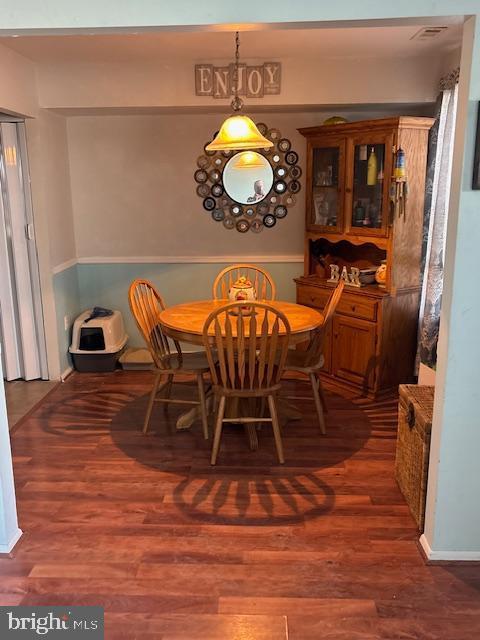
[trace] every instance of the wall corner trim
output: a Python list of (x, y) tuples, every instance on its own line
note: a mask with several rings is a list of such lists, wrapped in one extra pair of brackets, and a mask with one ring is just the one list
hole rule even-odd
[(23, 532), (19, 527), (12, 536), (8, 543), (4, 544), (0, 544), (0, 554), (7, 554), (11, 552), (18, 541), (23, 534)]
[(419, 541), (428, 561), (465, 561), (480, 562), (480, 550), (476, 551), (455, 551), (449, 550), (441, 551), (433, 550), (430, 545), (424, 533), (422, 534)]
[(54, 274), (58, 274), (76, 265), (78, 262), (77, 258), (73, 258), (57, 265), (52, 268), (52, 273)]
[(69, 366), (61, 373), (60, 378), (61, 382), (65, 382), (65, 381), (74, 371), (74, 370), (73, 366)]

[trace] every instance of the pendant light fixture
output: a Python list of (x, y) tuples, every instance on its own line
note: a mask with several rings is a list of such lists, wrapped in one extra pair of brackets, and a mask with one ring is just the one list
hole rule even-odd
[(248, 116), (239, 114), (243, 106), (243, 101), (238, 95), (239, 61), (239, 48), (240, 44), (239, 33), (237, 30), (235, 37), (236, 48), (235, 51), (235, 60), (233, 76), (233, 86), (234, 98), (232, 99), (231, 106), (234, 114), (226, 119), (222, 125), (214, 140), (205, 147), (207, 151), (236, 150), (263, 149), (269, 148), (273, 146), (273, 142), (262, 136), (255, 124)]

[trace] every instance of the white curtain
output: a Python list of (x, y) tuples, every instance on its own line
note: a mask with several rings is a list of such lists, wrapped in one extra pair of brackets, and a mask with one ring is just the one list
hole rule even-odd
[(418, 353), (420, 362), (434, 368), (436, 362), (441, 300), (443, 288), (444, 255), (451, 176), (454, 130), (457, 103), (458, 85), (454, 81), (451, 87), (443, 90), (440, 96), (438, 117), (430, 141), (429, 158), (427, 170), (424, 247), (424, 270), (419, 319), (419, 344)]

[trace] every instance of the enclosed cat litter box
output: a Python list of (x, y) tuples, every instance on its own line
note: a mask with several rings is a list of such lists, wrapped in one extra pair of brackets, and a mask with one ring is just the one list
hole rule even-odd
[(72, 341), (69, 351), (72, 355), (74, 366), (79, 372), (105, 372), (114, 371), (118, 360), (126, 345), (128, 337), (125, 331), (122, 315), (118, 310), (113, 311), (110, 315), (88, 319), (92, 316), (92, 309), (88, 309), (78, 316), (73, 325)]

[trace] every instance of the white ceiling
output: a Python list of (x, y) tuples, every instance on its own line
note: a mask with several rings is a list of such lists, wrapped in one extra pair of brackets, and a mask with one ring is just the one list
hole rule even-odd
[[(143, 62), (191, 59), (202, 61), (233, 58), (234, 37), (232, 32), (204, 32), (170, 32), (104, 35), (34, 36), (25, 36), (0, 38), (1, 44), (36, 62), (43, 63), (108, 63)], [(411, 38), (421, 29), (421, 25), (293, 30), (247, 31), (241, 34), (241, 57), (250, 60), (256, 58), (264, 60), (292, 57), (371, 57), (378, 56), (413, 57), (425, 55), (434, 55), (458, 48), (461, 41), (462, 25), (449, 23), (447, 30), (427, 41)]]

